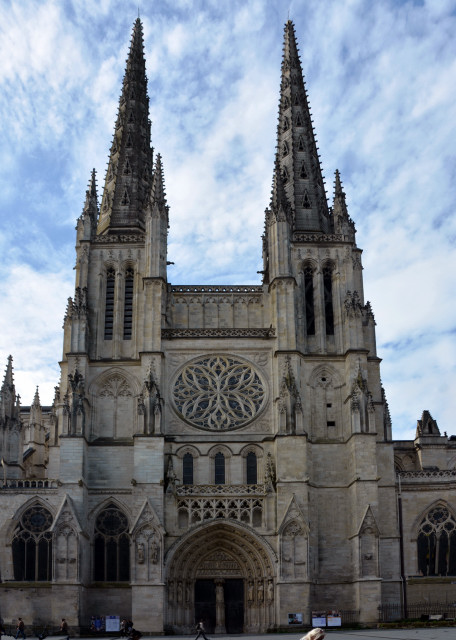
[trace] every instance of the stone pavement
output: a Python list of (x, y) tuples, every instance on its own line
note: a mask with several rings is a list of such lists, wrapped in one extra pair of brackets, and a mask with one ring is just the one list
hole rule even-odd
[[(370, 629), (354, 630), (332, 629), (326, 631), (326, 640), (456, 640), (456, 626), (450, 627), (415, 628), (407, 629)], [(239, 640), (243, 638), (247, 640), (300, 640), (302, 633), (270, 633), (266, 634), (208, 634), (208, 640)], [(194, 635), (153, 636), (143, 635), (141, 640), (163, 640), (167, 638), (171, 640), (193, 640)], [(66, 640), (66, 636), (48, 636), (49, 640)], [(103, 636), (103, 640), (119, 640), (119, 636)], [(12, 640), (13, 636), (2, 635), (3, 640)], [(79, 639), (78, 640), (94, 640), (94, 636)], [(36, 637), (29, 635), (26, 640), (36, 640)], [(76, 640), (73, 636), (70, 640)]]

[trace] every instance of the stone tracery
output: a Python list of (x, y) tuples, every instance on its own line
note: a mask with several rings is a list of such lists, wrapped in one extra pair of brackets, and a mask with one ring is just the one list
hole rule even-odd
[(197, 427), (213, 430), (227, 430), (243, 426), (255, 418), (264, 407), (266, 398), (265, 388), (258, 374), (250, 364), (237, 358), (221, 355), (210, 355), (187, 364), (179, 373), (173, 387), (173, 401), (178, 413), (186, 420)]

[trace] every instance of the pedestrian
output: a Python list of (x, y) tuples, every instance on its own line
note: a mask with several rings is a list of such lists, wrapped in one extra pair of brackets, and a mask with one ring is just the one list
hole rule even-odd
[(16, 630), (16, 634), (15, 636), (16, 640), (20, 634), (24, 640), (26, 640), (25, 628), (25, 624), (20, 616), (18, 619)]
[(325, 632), (323, 629), (319, 628), (314, 628), (301, 638), (301, 640), (323, 640), (325, 636)]
[(203, 640), (208, 640), (207, 636), (205, 635), (205, 631), (203, 621), (202, 619), (197, 623), (196, 628), (197, 634), (195, 638), (195, 640), (196, 640), (201, 636), (205, 639)]
[(66, 618), (62, 618), (60, 626), (60, 632), (61, 634), (66, 636), (67, 638), (67, 640), (69, 640), (69, 634), (68, 625), (65, 619)]

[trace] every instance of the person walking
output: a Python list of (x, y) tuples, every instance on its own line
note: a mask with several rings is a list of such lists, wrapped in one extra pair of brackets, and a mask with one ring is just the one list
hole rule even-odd
[(25, 624), (20, 616), (18, 619), (15, 638), (17, 640), (18, 636), (21, 635), (23, 639), (24, 640), (26, 640), (25, 628)]
[(202, 619), (197, 623), (196, 628), (197, 634), (195, 638), (195, 640), (196, 640), (201, 636), (205, 639), (203, 640), (208, 640), (207, 636), (205, 635), (205, 631), (203, 621)]
[(66, 636), (66, 640), (69, 640), (69, 634), (68, 625), (65, 618), (62, 618), (60, 626), (60, 632), (61, 634)]

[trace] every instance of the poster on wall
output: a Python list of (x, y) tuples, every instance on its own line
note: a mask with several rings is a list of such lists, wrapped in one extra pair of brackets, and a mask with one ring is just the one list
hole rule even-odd
[(312, 626), (315, 627), (325, 627), (326, 625), (326, 612), (322, 611), (312, 611)]
[(120, 630), (120, 616), (106, 616), (105, 621), (105, 628), (106, 632), (119, 632)]
[(341, 626), (341, 615), (339, 611), (333, 610), (327, 612), (327, 626), (330, 627), (334, 627)]
[(300, 625), (304, 624), (303, 623), (303, 614), (301, 613), (289, 613), (288, 616), (288, 624), (291, 625), (295, 624)]

